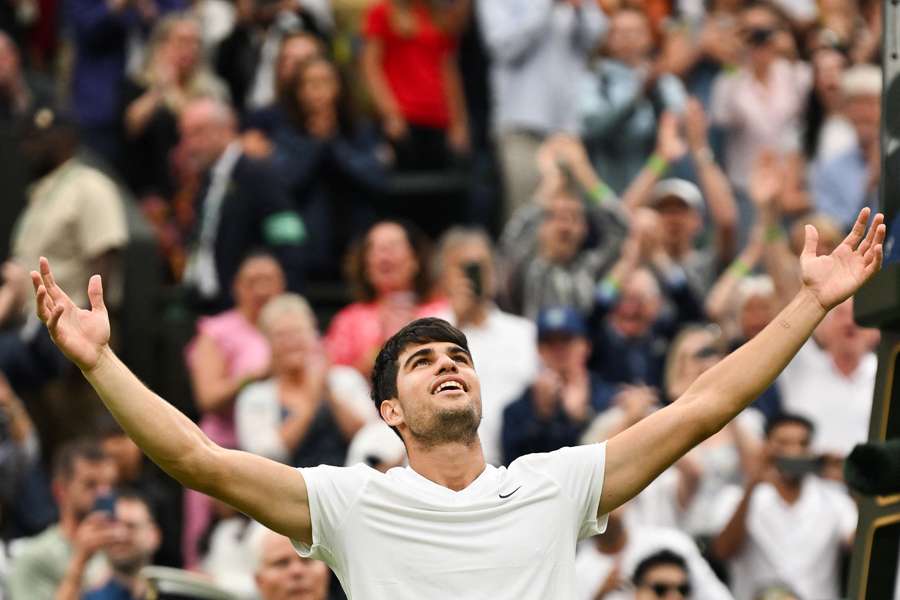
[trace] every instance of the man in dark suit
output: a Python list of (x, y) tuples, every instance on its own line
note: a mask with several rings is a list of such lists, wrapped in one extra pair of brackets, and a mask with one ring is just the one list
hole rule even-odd
[(204, 182), (199, 191), (195, 204), (197, 215), (189, 258), (184, 280), (198, 309), (203, 312), (214, 312), (228, 307), (234, 302), (230, 296), (231, 283), (243, 256), (253, 249), (263, 247), (277, 257), (285, 272), (290, 290), (298, 291), (302, 279), (303, 257), (300, 247), (306, 235), (304, 224), (293, 208), (285, 189), (268, 164), (245, 156), (237, 136), (236, 118), (231, 108), (220, 101), (205, 98), (193, 101), (184, 108), (179, 123), (184, 151), (196, 168), (204, 173)]

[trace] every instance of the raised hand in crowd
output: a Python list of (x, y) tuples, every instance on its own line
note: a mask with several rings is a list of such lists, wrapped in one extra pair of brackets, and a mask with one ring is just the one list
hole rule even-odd
[(671, 164), (683, 158), (688, 153), (688, 146), (681, 134), (681, 121), (678, 115), (672, 112), (665, 112), (660, 116), (657, 131), (657, 138), (654, 152), (645, 166), (632, 181), (622, 195), (621, 201), (623, 206), (629, 213), (633, 214), (635, 210), (647, 203), (653, 188)]
[(104, 548), (126, 538), (125, 525), (114, 520), (110, 514), (102, 511), (95, 511), (87, 516), (78, 526), (72, 541), (73, 553), (62, 580), (55, 594), (55, 600), (76, 600), (81, 597), (82, 582), (89, 563), (94, 556)]
[(738, 216), (737, 203), (729, 180), (717, 163), (709, 145), (708, 120), (704, 107), (698, 99), (691, 97), (686, 104), (684, 114), (685, 134), (697, 172), (700, 186), (714, 227), (716, 254), (720, 265), (726, 264), (735, 254), (736, 236)]
[(548, 137), (539, 147), (536, 157), (537, 168), (540, 174), (540, 181), (536, 196), (539, 200), (546, 201), (565, 183), (564, 177), (569, 174), (583, 190), (588, 191), (595, 189), (601, 182), (593, 168), (583, 144), (578, 137), (565, 133), (557, 133)]

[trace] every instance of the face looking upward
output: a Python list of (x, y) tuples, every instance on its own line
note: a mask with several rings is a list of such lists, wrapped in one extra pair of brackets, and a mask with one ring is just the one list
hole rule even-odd
[(399, 355), (397, 378), (397, 398), (385, 400), (381, 406), (381, 414), (386, 423), (400, 431), (408, 446), (411, 441), (427, 447), (454, 442), (469, 444), (476, 440), (482, 412), (479, 380), (470, 355), (461, 347), (449, 342), (433, 342), (424, 344), (410, 345)]

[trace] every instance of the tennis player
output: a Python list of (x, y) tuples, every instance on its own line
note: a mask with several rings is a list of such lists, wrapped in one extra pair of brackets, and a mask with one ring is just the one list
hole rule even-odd
[(816, 256), (818, 232), (808, 225), (801, 261), (803, 289), (760, 334), (699, 378), (681, 398), (604, 443), (521, 457), (505, 469), (486, 465), (477, 433), (481, 412), (480, 383), (463, 334), (445, 322), (433, 319), (415, 321), (387, 341), (375, 364), (372, 395), (383, 420), (401, 436), (407, 448), (409, 466), (382, 473), (367, 466), (294, 468), (253, 455), (216, 446), (184, 415), (144, 386), (109, 349), (109, 321), (98, 275), (88, 283), (90, 309), (79, 309), (55, 283), (47, 260), (40, 259), (40, 272), (32, 272), (38, 313), (58, 346), (82, 371), (115, 418), (147, 455), (182, 484), (220, 499), (293, 540), (299, 554), (322, 559), (335, 571), (349, 598), (370, 600), (439, 599), (539, 600), (572, 598), (576, 540), (604, 531), (605, 515), (631, 498), (690, 449), (720, 429), (765, 390), (811, 334), (828, 310), (850, 296), (881, 267), (885, 230), (880, 213), (866, 235), (869, 208), (862, 210), (849, 236), (828, 256)]

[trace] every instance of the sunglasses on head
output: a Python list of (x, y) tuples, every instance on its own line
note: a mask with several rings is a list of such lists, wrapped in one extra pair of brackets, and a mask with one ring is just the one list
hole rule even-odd
[(650, 589), (657, 597), (662, 598), (673, 591), (678, 592), (683, 598), (687, 598), (691, 592), (691, 587), (689, 583), (679, 584), (681, 585), (675, 585), (663, 583), (649, 583), (645, 586)]

